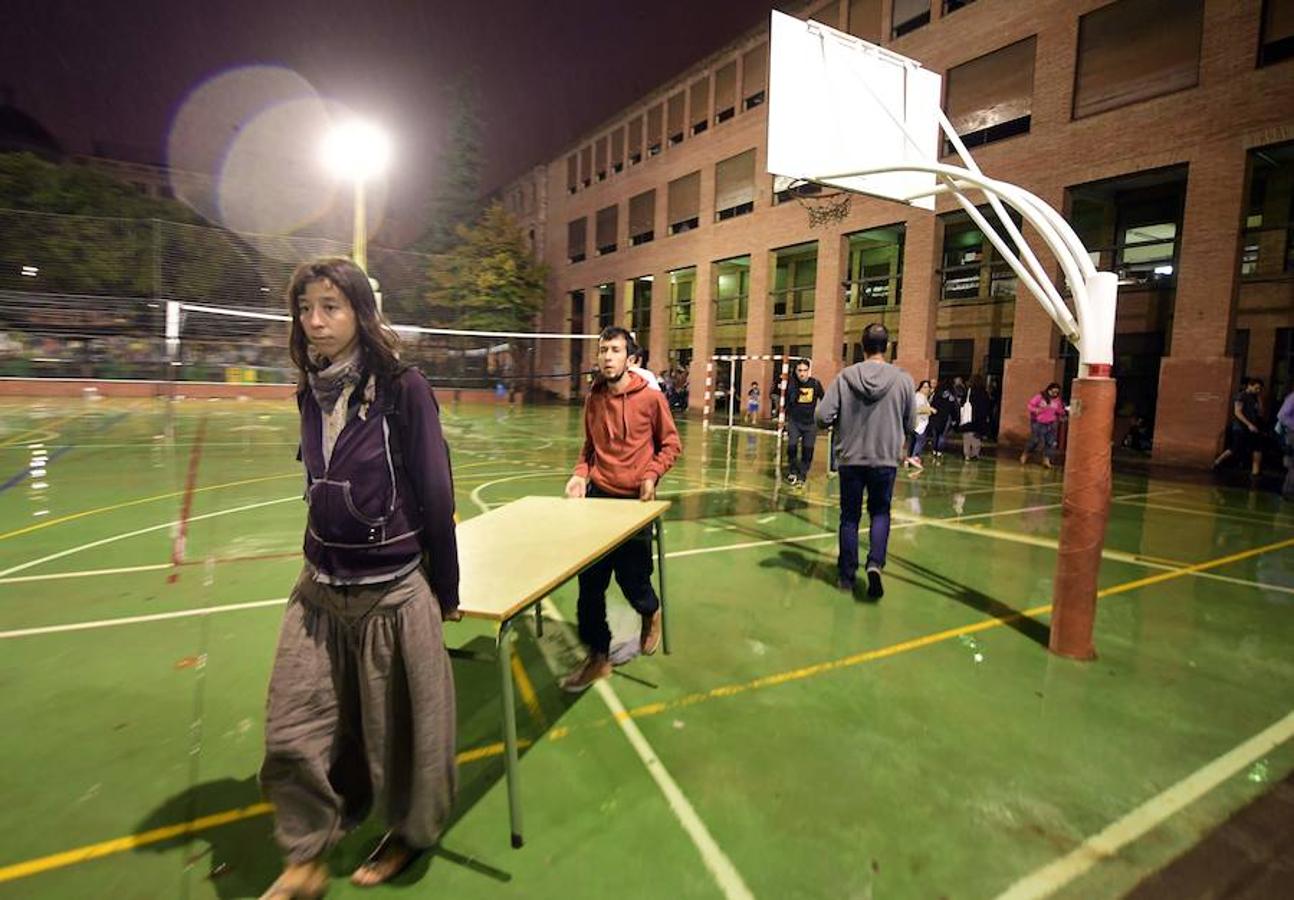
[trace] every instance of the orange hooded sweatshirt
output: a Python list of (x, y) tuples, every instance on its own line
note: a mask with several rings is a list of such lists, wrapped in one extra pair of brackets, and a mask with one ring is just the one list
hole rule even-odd
[(614, 395), (603, 381), (595, 385), (586, 400), (584, 410), (585, 443), (573, 474), (586, 478), (606, 493), (626, 497), (638, 497), (642, 482), (649, 477), (659, 480), (672, 466), (682, 449), (677, 430), (663, 392), (649, 389), (646, 381), (634, 372), (628, 370), (624, 377), (630, 379), (630, 386), (624, 394)]

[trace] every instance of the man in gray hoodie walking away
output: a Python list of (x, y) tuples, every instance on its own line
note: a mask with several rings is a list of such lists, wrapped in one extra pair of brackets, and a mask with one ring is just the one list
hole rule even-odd
[(819, 427), (835, 427), (840, 480), (839, 587), (853, 593), (858, 566), (858, 535), (864, 490), (870, 519), (869, 549), (865, 564), (869, 598), (878, 599), (884, 594), (881, 573), (885, 564), (890, 525), (890, 510), (898, 463), (902, 456), (907, 433), (915, 429), (916, 417), (913, 380), (905, 372), (884, 360), (890, 336), (882, 323), (871, 323), (864, 329), (861, 340), (865, 360), (843, 370), (831, 383), (817, 409), (816, 418)]

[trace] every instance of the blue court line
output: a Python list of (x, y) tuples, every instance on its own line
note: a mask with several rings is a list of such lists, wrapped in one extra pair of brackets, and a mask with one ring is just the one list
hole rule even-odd
[[(30, 476), (30, 465), (24, 465), (20, 470), (0, 485), (0, 494), (21, 483)], [(108, 429), (129, 415), (129, 413), (120, 413), (102, 422), (88, 434), (97, 434)], [(54, 462), (73, 448), (72, 446), (63, 446), (48, 457), (47, 465)]]

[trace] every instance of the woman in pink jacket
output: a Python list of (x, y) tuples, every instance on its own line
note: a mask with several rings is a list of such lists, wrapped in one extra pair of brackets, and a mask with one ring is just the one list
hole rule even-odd
[(1021, 464), (1027, 464), (1031, 452), (1036, 448), (1040, 448), (1042, 452), (1042, 463), (1045, 468), (1051, 468), (1051, 455), (1057, 443), (1058, 424), (1065, 417), (1065, 406), (1060, 397), (1061, 391), (1059, 384), (1052, 382), (1042, 391), (1031, 399), (1028, 404), (1030, 419), (1030, 437), (1025, 449), (1020, 458)]

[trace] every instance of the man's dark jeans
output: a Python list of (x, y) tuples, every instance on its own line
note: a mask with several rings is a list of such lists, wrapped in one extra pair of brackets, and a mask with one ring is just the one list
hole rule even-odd
[(817, 434), (816, 424), (802, 424), (788, 418), (787, 424), (788, 442), (787, 448), (789, 472), (803, 480), (807, 477), (813, 461)]
[(839, 467), (841, 511), (839, 529), (839, 576), (850, 583), (855, 580), (858, 568), (858, 537), (864, 490), (867, 495), (867, 509), (870, 517), (869, 548), (866, 565), (884, 568), (890, 527), (890, 511), (897, 470), (896, 466), (856, 466), (844, 465)]
[[(609, 652), (612, 636), (607, 620), (606, 593), (613, 574), (626, 599), (641, 616), (650, 616), (660, 608), (659, 599), (653, 586), (652, 527), (648, 526), (623, 544), (585, 569), (578, 577), (579, 591), (577, 605), (578, 628), (579, 636), (591, 653), (605, 655)], [(607, 498), (614, 497), (590, 484), (586, 496), (593, 498)], [(625, 502), (641, 502), (636, 498), (623, 498)]]

